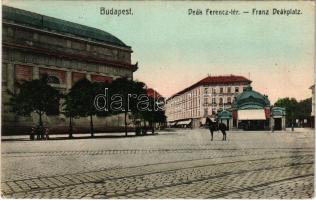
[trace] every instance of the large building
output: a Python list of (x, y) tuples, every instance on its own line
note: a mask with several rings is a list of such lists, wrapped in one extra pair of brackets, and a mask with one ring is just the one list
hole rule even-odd
[[(23, 128), (22, 130), (28, 130), (24, 127), (30, 127), (37, 120), (35, 115), (31, 117), (20, 117), (10, 112), (10, 108), (6, 104), (9, 100), (8, 90), (15, 93), (16, 87), (15, 83), (22, 80), (31, 80), (40, 78), (44, 74), (48, 74), (51, 85), (63, 92), (68, 91), (75, 82), (84, 77), (92, 81), (103, 82), (109, 82), (119, 77), (124, 77), (133, 78), (133, 72), (137, 70), (137, 65), (131, 63), (131, 55), (132, 51), (131, 47), (127, 45), (117, 38), (109, 33), (98, 29), (38, 14), (31, 12), (10, 7), (3, 6), (2, 31), (2, 100), (2, 126), (4, 134), (17, 132)], [(66, 126), (66, 119), (62, 116), (51, 116), (44, 119), (45, 125), (57, 127), (60, 126)], [(101, 119), (100, 126), (103, 127), (113, 124), (111, 121), (107, 122)], [(78, 125), (88, 125), (88, 120), (80, 119)]]
[(166, 114), (169, 125), (174, 126), (172, 125), (188, 126), (197, 127), (205, 123), (205, 118), (208, 117), (215, 118), (218, 111), (230, 108), (235, 97), (239, 95), (243, 90), (244, 87), (250, 85), (252, 81), (242, 76), (229, 75), (227, 76), (209, 76), (205, 78), (177, 93), (170, 97), (166, 102)]

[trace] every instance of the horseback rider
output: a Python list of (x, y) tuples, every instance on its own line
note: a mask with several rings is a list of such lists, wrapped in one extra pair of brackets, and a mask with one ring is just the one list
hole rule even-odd
[(226, 134), (227, 126), (223, 123), (213, 122), (208, 116), (206, 119), (206, 124), (208, 125), (211, 135), (211, 141), (213, 141), (213, 132), (217, 130), (220, 130), (222, 132), (223, 136), (223, 140), (226, 140)]
[(217, 123), (212, 121), (208, 116), (206, 119), (206, 124), (207, 124), (211, 134), (211, 141), (213, 141), (213, 132), (217, 130)]

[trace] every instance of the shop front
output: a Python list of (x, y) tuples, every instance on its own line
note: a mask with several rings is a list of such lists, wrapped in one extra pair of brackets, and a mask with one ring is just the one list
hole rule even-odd
[(278, 107), (274, 107), (271, 109), (271, 113), (270, 122), (271, 126), (270, 127), (272, 131), (277, 130), (285, 130), (286, 128), (286, 113), (285, 108)]
[(258, 92), (252, 90), (252, 87), (249, 86), (244, 88), (244, 90), (241, 94), (237, 96), (233, 103), (232, 109), (233, 123), (233, 127), (240, 129), (247, 130), (269, 130), (270, 118), (270, 102), (267, 96), (263, 95)]

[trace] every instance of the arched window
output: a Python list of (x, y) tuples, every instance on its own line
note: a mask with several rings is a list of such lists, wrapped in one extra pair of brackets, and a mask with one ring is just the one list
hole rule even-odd
[(219, 98), (219, 104), (223, 104), (223, 98)]
[(60, 84), (60, 82), (59, 78), (53, 75), (49, 75), (48, 78), (48, 83), (53, 84)]
[(231, 97), (228, 97), (227, 99), (227, 103), (230, 104), (231, 104)]

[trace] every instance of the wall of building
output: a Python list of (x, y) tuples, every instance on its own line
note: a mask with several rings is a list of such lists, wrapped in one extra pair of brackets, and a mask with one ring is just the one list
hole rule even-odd
[(249, 84), (243, 84), (238, 83), (234, 84), (226, 84), (203, 86), (199, 86), (188, 91), (184, 93), (173, 97), (167, 100), (166, 111), (167, 121), (170, 122), (191, 118), (198, 119), (216, 114), (218, 110), (223, 109), (229, 109), (235, 97), (242, 92), (244, 87)]
[(33, 28), (4, 21), (2, 29), (4, 45), (9, 44), (24, 46), (30, 46), (34, 49), (49, 49), (71, 55), (75, 55), (85, 57), (90, 56), (99, 59), (105, 59), (111, 61), (115, 61), (123, 63), (131, 64), (131, 49), (107, 44), (99, 42), (88, 41), (88, 38), (84, 39), (85, 38), (72, 37), (70, 36), (43, 30)]
[[(78, 38), (67, 35), (59, 34), (43, 30), (39, 30), (8, 22), (4, 20), (2, 28), (3, 35), (2, 62), (2, 134), (9, 134), (20, 133), (27, 130), (37, 122), (37, 116), (23, 117), (17, 116), (9, 110), (12, 110), (7, 104), (10, 98), (7, 91), (15, 92), (16, 88), (15, 82), (25, 80), (39, 79), (40, 75), (45, 73), (58, 79), (59, 83), (51, 85), (63, 92), (67, 92), (75, 82), (84, 77), (92, 81), (105, 82), (109, 82), (119, 77), (127, 77), (132, 79), (135, 69), (131, 64), (131, 55), (132, 51), (130, 47), (123, 47), (90, 41), (88, 38)], [(44, 123), (46, 127), (55, 128), (66, 129), (68, 125), (67, 119), (63, 115), (44, 117)], [(122, 127), (125, 120), (121, 120), (119, 124), (116, 116), (107, 118), (101, 117), (95, 117), (95, 127)], [(81, 118), (83, 119), (76, 119), (75, 123), (82, 129), (89, 126), (89, 119)]]

